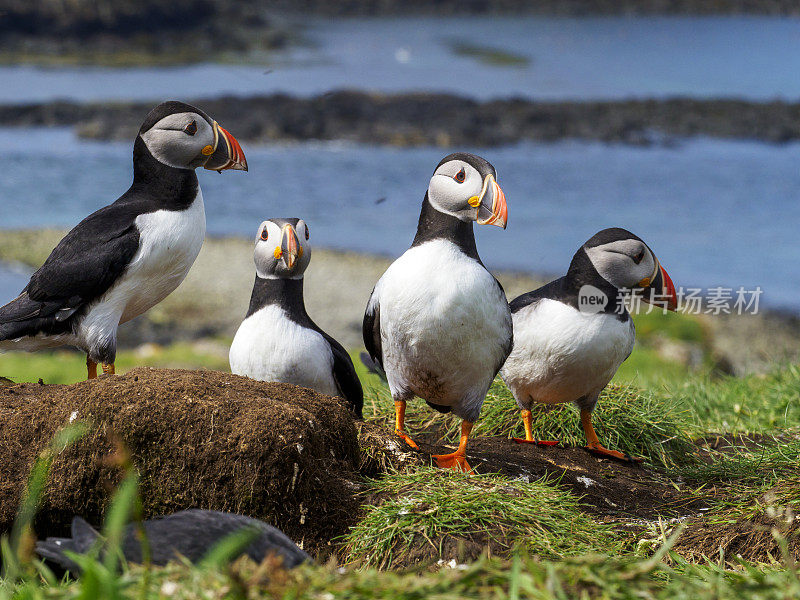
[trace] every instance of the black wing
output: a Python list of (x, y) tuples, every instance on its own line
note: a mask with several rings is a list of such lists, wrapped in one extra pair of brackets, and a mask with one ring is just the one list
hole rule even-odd
[(333, 338), (323, 331), (319, 330), (320, 332), (330, 345), (334, 361), (333, 366), (333, 376), (340, 396), (350, 404), (354, 413), (359, 419), (363, 418), (362, 412), (363, 406), (363, 390), (352, 361), (350, 357), (343, 347)]
[(106, 292), (124, 271), (138, 250), (139, 232), (135, 225), (136, 212), (130, 204), (115, 203), (96, 212), (85, 219), (65, 236), (52, 252), (41, 268), (35, 272), (20, 297), (0, 308), (0, 339), (33, 333), (39, 330), (56, 329), (86, 304)]
[(366, 349), (372, 359), (378, 363), (383, 369), (383, 363), (380, 324), (380, 307), (378, 299), (375, 296), (375, 290), (374, 288), (366, 309), (362, 326), (362, 334)]
[(510, 302), (511, 313), (515, 313), (527, 306), (534, 304), (540, 300), (545, 298), (562, 301), (568, 304), (577, 306), (577, 296), (573, 297), (563, 290), (564, 276), (551, 282), (537, 289), (519, 296)]

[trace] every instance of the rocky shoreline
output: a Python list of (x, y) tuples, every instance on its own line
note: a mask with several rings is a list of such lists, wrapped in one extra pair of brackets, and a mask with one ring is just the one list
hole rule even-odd
[[(243, 140), (250, 143), (292, 142), (310, 140), (342, 140), (361, 143), (400, 146), (496, 146), (528, 141), (550, 142), (566, 139), (577, 139), (640, 145), (670, 144), (682, 138), (697, 136), (782, 143), (800, 139), (800, 103), (777, 101), (763, 103), (731, 99), (691, 99), (685, 98), (574, 102), (541, 102), (522, 99), (508, 99), (483, 102), (450, 94), (375, 94), (357, 91), (336, 91), (315, 97), (304, 98), (281, 94), (247, 98), (233, 97), (190, 100), (223, 122)], [(82, 137), (102, 140), (129, 139), (135, 136), (140, 121), (154, 103), (94, 103), (53, 102), (40, 104), (0, 105), (0, 126), (26, 127), (37, 126), (74, 126)]]

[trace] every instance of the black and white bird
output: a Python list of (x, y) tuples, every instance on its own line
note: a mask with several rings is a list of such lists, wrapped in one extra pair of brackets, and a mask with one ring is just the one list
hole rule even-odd
[(404, 431), (405, 402), (417, 395), (439, 412), (452, 412), (463, 420), (460, 443), (455, 453), (433, 456), (440, 467), (470, 471), (465, 455), (468, 436), (480, 413), (487, 391), (511, 349), (512, 341), (512, 319), (503, 288), (482, 264), (477, 251), (472, 222), (506, 227), (507, 211), (505, 196), (497, 183), (495, 168), (484, 159), (468, 153), (455, 153), (444, 158), (436, 168), (423, 201), (416, 235), (410, 249), (393, 262), (377, 283), (369, 300), (363, 323), (364, 342), (371, 358), (383, 367), (395, 405), (397, 434), (416, 448)]
[[(255, 537), (241, 552), (260, 564), (270, 553), (282, 559), (284, 568), (292, 568), (311, 559), (307, 554), (278, 529), (262, 521), (245, 516), (208, 510), (188, 509), (163, 517), (144, 521), (143, 525), (150, 553), (150, 561), (156, 565), (163, 565), (182, 557), (194, 562), (203, 559), (216, 544), (228, 537), (244, 530), (252, 530)], [(36, 543), (36, 553), (76, 575), (81, 572), (80, 566), (64, 552), (86, 554), (99, 543), (100, 534), (82, 518), (76, 516), (71, 523), (71, 538), (50, 538)], [(142, 541), (139, 537), (139, 527), (133, 523), (126, 527), (121, 548), (126, 561), (136, 563), (143, 562)]]
[(624, 292), (635, 293), (642, 299), (670, 310), (677, 309), (677, 297), (673, 283), (650, 248), (637, 236), (622, 228), (609, 228), (599, 232), (587, 241), (574, 256), (566, 275), (538, 289), (520, 296), (511, 302), (514, 330), (514, 346), (501, 372), (501, 376), (515, 397), (525, 426), (526, 438), (515, 441), (551, 445), (559, 442), (536, 440), (533, 434), (531, 408), (534, 403), (552, 404), (574, 402), (579, 408), (589, 450), (598, 455), (623, 460), (631, 458), (623, 453), (603, 448), (592, 426), (591, 415), (601, 392), (633, 350), (635, 338), (635, 327), (624, 301)]
[(0, 309), (0, 350), (35, 350), (65, 345), (73, 346), (86, 351), (88, 378), (96, 377), (98, 363), (102, 363), (104, 373), (114, 373), (118, 327), (159, 303), (182, 282), (196, 258), (204, 241), (206, 224), (203, 198), (195, 171), (199, 167), (220, 171), (226, 169), (247, 170), (247, 162), (237, 140), (202, 111), (183, 102), (171, 101), (158, 105), (147, 115), (134, 142), (133, 157), (133, 184), (119, 199), (87, 217), (64, 237), (18, 297)]
[(229, 355), (231, 372), (258, 380), (283, 382), (313, 389), (322, 393), (343, 398), (358, 418), (362, 417), (363, 391), (351, 359), (343, 347), (334, 339), (317, 326), (307, 313), (303, 296), (304, 273), (311, 259), (310, 233), (307, 225), (301, 218), (279, 219), (265, 220), (258, 229), (254, 254), (256, 276), (248, 311), (234, 338)]

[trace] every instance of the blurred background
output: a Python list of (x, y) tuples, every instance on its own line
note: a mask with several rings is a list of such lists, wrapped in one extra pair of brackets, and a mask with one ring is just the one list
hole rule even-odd
[[(356, 353), (360, 347), (360, 321), (370, 290), (390, 260), (409, 247), (430, 173), (442, 156), (457, 149), (477, 152), (495, 165), (509, 204), (509, 229), (477, 228), (478, 247), (484, 261), (502, 280), (510, 298), (564, 272), (577, 248), (599, 229), (619, 225), (648, 241), (676, 284), (685, 288), (761, 289), (757, 316), (641, 317), (640, 349), (622, 377), (642, 377), (645, 372), (678, 377), (686, 370), (708, 369), (741, 375), (800, 357), (800, 246), (796, 243), (800, 209), (800, 5), (788, 0), (416, 0), (278, 1), (175, 0), (0, 0), (0, 304), (15, 297), (64, 232), (90, 213), (117, 198), (130, 185), (132, 140), (146, 112), (162, 100), (179, 99), (201, 106), (244, 144), (250, 173), (199, 173), (206, 203), (209, 239), (187, 282), (165, 302), (121, 329), (121, 365), (149, 364), (227, 368), (227, 346), (247, 307), (253, 276), (251, 240), (263, 218), (294, 215), (308, 221), (315, 253), (306, 281), (310, 316)], [(0, 355), (0, 375), (51, 382), (76, 381), (84, 374), (80, 355), (60, 351), (52, 355)]]

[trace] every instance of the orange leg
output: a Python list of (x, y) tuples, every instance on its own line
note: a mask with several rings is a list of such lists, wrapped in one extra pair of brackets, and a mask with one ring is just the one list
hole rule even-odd
[(447, 468), (471, 474), (472, 470), (466, 459), (466, 448), (470, 432), (473, 427), (473, 423), (466, 421), (462, 421), (460, 442), (457, 450), (453, 453), (445, 455), (433, 455), (438, 467), (443, 468)]
[(533, 436), (532, 427), (532, 414), (530, 410), (522, 410), (521, 415), (524, 424), (526, 437), (525, 439), (519, 438), (511, 438), (518, 443), (528, 443), (545, 446), (554, 446), (560, 443), (558, 440), (538, 440)]
[(104, 363), (102, 366), (102, 370), (104, 375), (114, 375), (115, 373), (115, 363), (107, 364)]
[(591, 413), (587, 410), (581, 410), (581, 420), (587, 439), (587, 448), (591, 453), (602, 457), (611, 458), (627, 462), (641, 462), (643, 458), (635, 458), (621, 452), (607, 449), (601, 444), (591, 423)]
[(415, 449), (419, 449), (417, 445), (404, 431), (404, 422), (406, 406), (406, 401), (402, 400), (396, 400), (395, 403), (396, 423), (395, 428), (395, 433), (405, 441), (410, 446)]
[(90, 359), (88, 355), (86, 361), (87, 369), (87, 380), (89, 380), (97, 378), (97, 363)]

